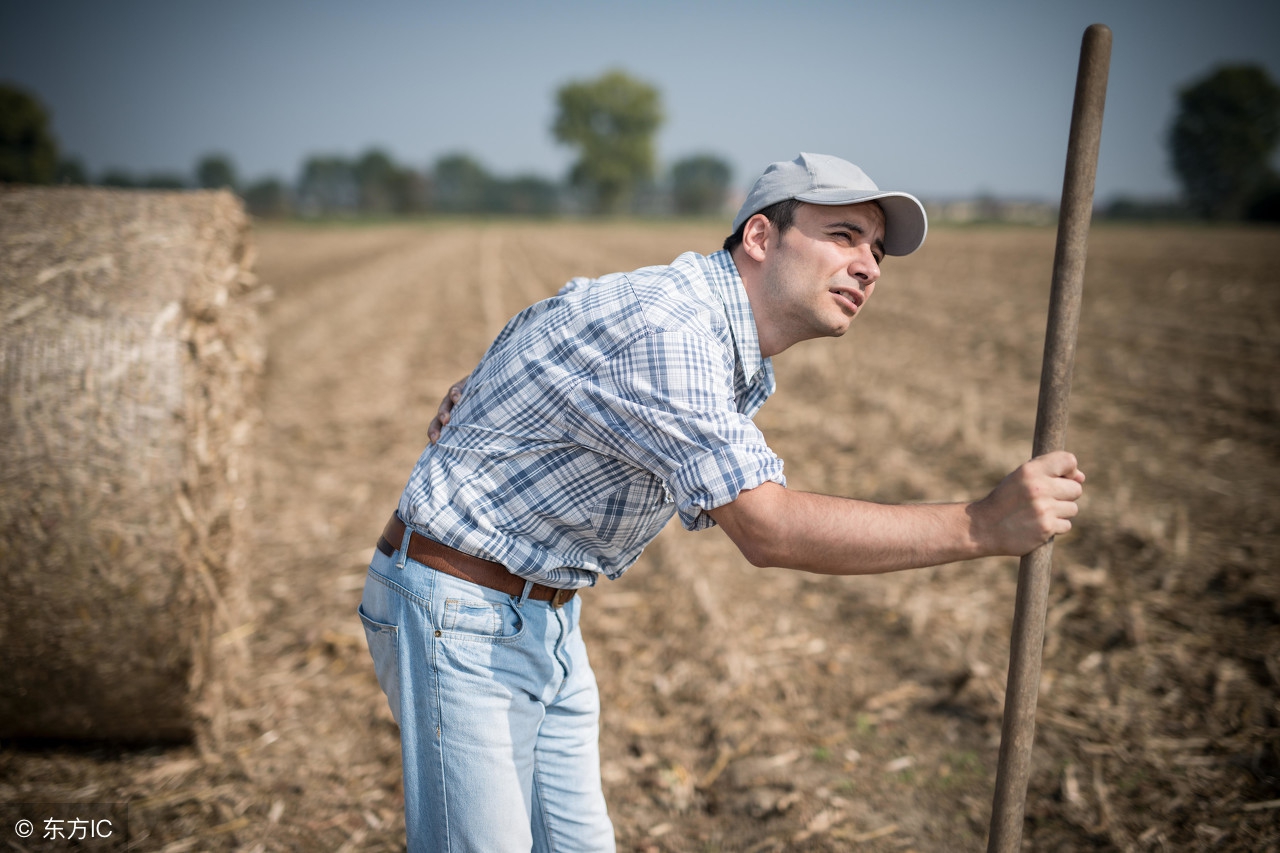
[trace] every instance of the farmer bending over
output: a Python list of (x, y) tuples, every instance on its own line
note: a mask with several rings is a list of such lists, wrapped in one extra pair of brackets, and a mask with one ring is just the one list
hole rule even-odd
[(894, 506), (789, 490), (782, 466), (751, 419), (776, 387), (770, 357), (807, 338), (842, 336), (874, 293), (883, 257), (914, 252), (926, 237), (926, 215), (916, 197), (880, 190), (858, 167), (832, 156), (803, 154), (768, 167), (752, 188), (721, 251), (705, 256), (687, 252), (667, 265), (569, 282), (557, 296), (528, 307), (507, 324), (470, 376), (450, 389), (393, 516), (379, 539), (360, 607), (379, 681), (401, 730), (409, 851), (612, 851), (615, 839), (602, 793), (598, 747), (599, 695), (579, 629), (582, 589), (623, 574), (675, 513), (689, 531), (720, 525), (751, 564), (844, 575), (888, 572), (995, 555), (1022, 555), (1071, 527), (1085, 478), (1072, 454), (1060, 452), (1033, 459), (1010, 474), (987, 497), (970, 503)]

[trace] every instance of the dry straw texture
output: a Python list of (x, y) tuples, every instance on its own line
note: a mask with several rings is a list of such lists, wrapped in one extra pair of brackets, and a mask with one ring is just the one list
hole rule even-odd
[(0, 641), (5, 649), (6, 675), (0, 682), (0, 735), (171, 741), (191, 738), (206, 722), (219, 729), (219, 681), (230, 677), (238, 654), (235, 640), (244, 607), (243, 567), (237, 552), (237, 521), (243, 509), (244, 447), (255, 419), (254, 389), (264, 361), (255, 321), (256, 302), (248, 221), (237, 198), (228, 193), (149, 193), (60, 188), (0, 191), (0, 581)]

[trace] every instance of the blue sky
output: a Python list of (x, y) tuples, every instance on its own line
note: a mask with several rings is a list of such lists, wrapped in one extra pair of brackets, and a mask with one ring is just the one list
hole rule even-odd
[(550, 135), (556, 87), (618, 67), (660, 88), (667, 118), (658, 136), (658, 155), (665, 166), (691, 153), (713, 152), (733, 164), (736, 184), (745, 188), (766, 164), (804, 150), (838, 154), (863, 166), (879, 184), (937, 199), (982, 193), (1053, 200), (1060, 193), (1074, 81), (1083, 29), (1096, 21), (1112, 27), (1114, 43), (1097, 190), (1100, 202), (1119, 194), (1158, 198), (1177, 192), (1163, 143), (1178, 89), (1222, 63), (1258, 62), (1280, 83), (1280, 2), (1115, 0), (1110, 3), (863, 1), (635, 2), (344, 2), (280, 0), (205, 2), (94, 2), (0, 0), (0, 79), (33, 90), (49, 108), (63, 151), (79, 156), (93, 175), (108, 167), (189, 174), (202, 153), (229, 153), (245, 180), (275, 175), (292, 181), (308, 154), (355, 155), (376, 144), (407, 165), (423, 169), (444, 153), (467, 151), (496, 173), (563, 177), (574, 157)]

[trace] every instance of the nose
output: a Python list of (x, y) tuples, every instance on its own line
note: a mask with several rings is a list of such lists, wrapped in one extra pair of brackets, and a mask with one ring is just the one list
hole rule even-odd
[(865, 290), (869, 290), (873, 286), (880, 276), (880, 269), (870, 246), (860, 245), (851, 260), (848, 269), (848, 274), (859, 282), (860, 287)]

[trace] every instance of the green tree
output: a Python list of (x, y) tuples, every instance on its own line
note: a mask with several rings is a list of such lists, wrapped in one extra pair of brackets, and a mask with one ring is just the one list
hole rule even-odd
[(491, 181), (486, 194), (486, 208), (495, 212), (535, 216), (547, 216), (557, 211), (559, 193), (556, 185), (552, 182), (536, 175), (521, 175), (513, 178)]
[(579, 148), (579, 157), (570, 174), (572, 184), (592, 192), (595, 210), (607, 213), (617, 212), (639, 183), (652, 178), (654, 170), (654, 136), (663, 119), (659, 92), (653, 87), (615, 69), (594, 80), (570, 82), (557, 91), (557, 114), (552, 131), (558, 141)]
[(1273, 172), (1251, 200), (1245, 211), (1246, 219), (1257, 221), (1274, 222), (1280, 222), (1280, 176)]
[(85, 185), (89, 183), (88, 175), (83, 163), (79, 158), (73, 156), (59, 159), (55, 174), (55, 182), (64, 185)]
[(312, 156), (305, 161), (298, 183), (297, 194), (299, 211), (305, 215), (316, 216), (355, 211), (359, 205), (359, 184), (354, 166), (349, 160), (338, 156)]
[(244, 198), (247, 209), (254, 216), (262, 218), (285, 218), (290, 212), (290, 201), (288, 187), (278, 178), (267, 178), (250, 184), (245, 191)]
[(47, 184), (54, 182), (57, 172), (58, 156), (57, 143), (49, 127), (49, 115), (37, 98), (23, 89), (7, 84), (0, 84), (0, 182), (11, 183)]
[(159, 190), (179, 190), (188, 188), (186, 180), (181, 174), (164, 172), (158, 172), (147, 175), (140, 184), (141, 188)]
[(359, 187), (359, 206), (362, 211), (381, 213), (388, 213), (396, 210), (396, 186), (399, 169), (390, 156), (380, 149), (370, 148), (356, 162), (354, 167), (356, 179)]
[(477, 213), (486, 209), (492, 178), (481, 164), (466, 154), (455, 153), (444, 156), (437, 160), (432, 171), (432, 206), (439, 211), (454, 213)]
[(731, 167), (719, 157), (709, 154), (701, 154), (688, 157), (677, 162), (672, 168), (672, 189), (675, 208), (678, 213), (689, 215), (702, 215), (719, 213), (725, 204), (732, 175)]
[(226, 188), (236, 192), (238, 185), (236, 171), (230, 158), (223, 154), (209, 154), (200, 159), (196, 168), (197, 185), (204, 189), (219, 189)]
[(183, 176), (179, 174), (166, 172), (158, 172), (140, 176), (120, 168), (112, 168), (103, 172), (97, 183), (101, 186), (130, 189), (173, 190), (187, 189), (187, 183)]
[(134, 188), (142, 185), (136, 177), (129, 171), (118, 168), (109, 168), (102, 173), (97, 183), (102, 186), (117, 188)]
[(425, 208), (425, 189), (422, 175), (411, 169), (400, 166), (385, 152), (376, 148), (370, 148), (358, 159), (354, 167), (360, 195), (360, 209), (367, 212), (404, 214)]
[(1276, 181), (1268, 160), (1280, 139), (1280, 90), (1261, 67), (1253, 65), (1224, 66), (1179, 91), (1178, 110), (1168, 138), (1173, 167), (1182, 183), (1187, 200), (1199, 214), (1216, 219), (1238, 218), (1243, 215), (1257, 196)]

